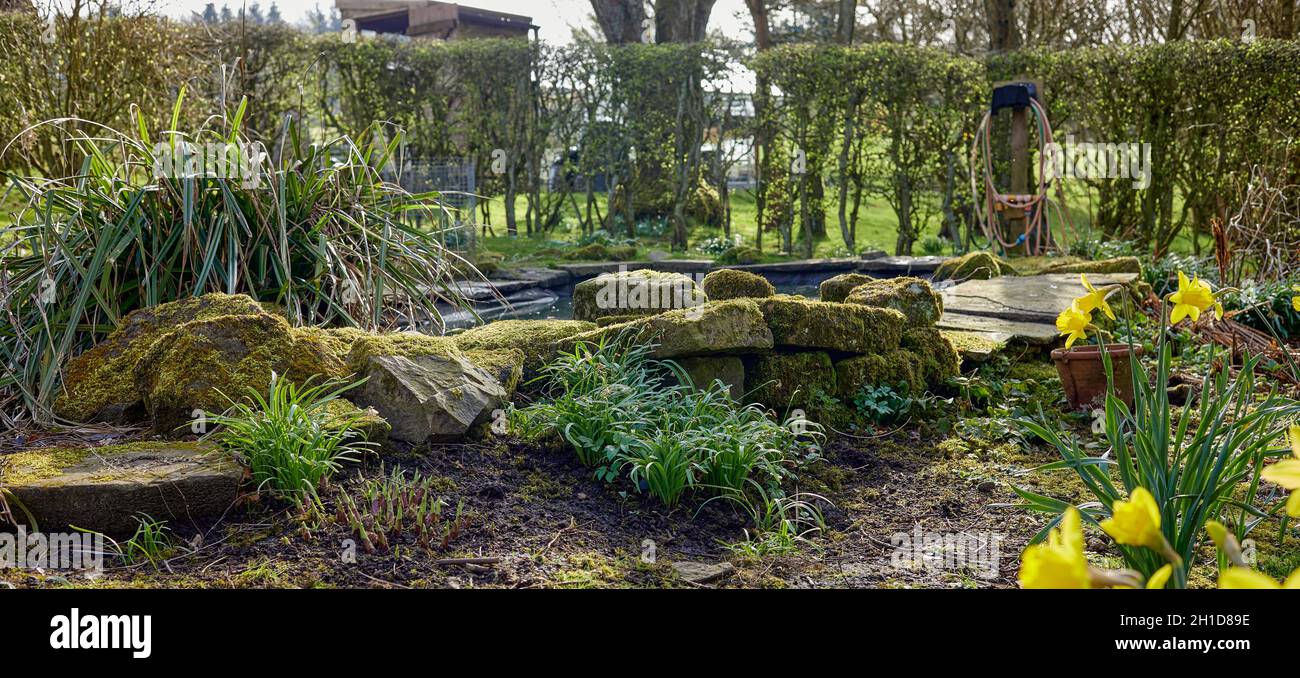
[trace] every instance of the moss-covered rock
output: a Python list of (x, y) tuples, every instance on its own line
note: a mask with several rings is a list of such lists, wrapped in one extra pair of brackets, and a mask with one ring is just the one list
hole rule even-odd
[(639, 319), (644, 316), (636, 315), (617, 315), (615, 316), (605, 316), (600, 318), (595, 321), (595, 326), (601, 328), (613, 325), (627, 323)]
[(775, 295), (775, 287), (766, 278), (750, 272), (731, 269), (721, 269), (708, 273), (701, 282), (701, 286), (706, 296), (712, 300), (720, 300), (736, 298), (763, 298)]
[(714, 263), (720, 265), (749, 265), (758, 263), (761, 258), (761, 253), (756, 249), (752, 247), (743, 245), (736, 245), (722, 252), (719, 256), (715, 258)]
[(958, 330), (943, 330), (942, 332), (965, 361), (985, 362), (1007, 346), (1007, 340), (994, 340), (986, 333), (962, 331)]
[(350, 380), (354, 371), (348, 367), (347, 358), (353, 346), (358, 340), (372, 336), (363, 330), (352, 328), (295, 327), (290, 329), (293, 340), (285, 374), (286, 378), (296, 383), (303, 383), (314, 376), (315, 384), (327, 379)]
[(693, 308), (681, 309), (621, 324), (604, 327), (563, 340), (558, 345), (559, 350), (570, 351), (578, 342), (593, 344), (621, 337), (626, 340), (656, 344), (651, 356), (655, 358), (675, 358), (693, 356), (744, 353), (767, 350), (773, 347), (772, 335), (756, 302), (749, 299), (733, 299), (707, 303)]
[(854, 353), (880, 353), (897, 348), (906, 320), (902, 313), (895, 310), (858, 305), (816, 301), (793, 295), (777, 295), (757, 302), (769, 327), (776, 346), (822, 349)]
[(934, 272), (932, 280), (936, 282), (951, 280), (959, 282), (972, 279), (985, 280), (1007, 275), (1017, 275), (1016, 271), (1011, 265), (989, 253), (984, 251), (976, 251), (944, 261)]
[(636, 270), (607, 273), (577, 284), (573, 291), (573, 315), (576, 320), (592, 322), (607, 316), (644, 316), (657, 314), (669, 310), (696, 306), (708, 300), (691, 277), (676, 273), (667, 273), (648, 270)]
[(876, 280), (862, 284), (853, 289), (846, 299), (846, 303), (893, 309), (902, 313), (907, 319), (909, 327), (931, 327), (940, 320), (943, 310), (942, 299), (925, 280), (915, 277), (905, 276), (901, 277)]
[(933, 389), (939, 387), (950, 378), (957, 376), (960, 372), (961, 357), (949, 339), (939, 329), (927, 328), (911, 328), (904, 332), (901, 342), (902, 348), (910, 351), (918, 357), (916, 368), (929, 387)]
[(403, 332), (376, 334), (369, 334), (354, 341), (346, 359), (347, 364), (352, 373), (359, 373), (364, 371), (371, 356), (392, 356), (409, 357), (438, 356), (443, 357), (461, 354), (453, 337), (427, 335), (419, 332), (408, 331)]
[(327, 402), (324, 407), (329, 417), (325, 425), (332, 429), (348, 428), (358, 434), (362, 440), (382, 446), (388, 444), (391, 425), (372, 408), (361, 408), (346, 399), (340, 398)]
[(370, 364), (370, 358), (376, 356), (415, 358), (430, 356), (449, 359), (454, 358), (464, 359), (485, 370), (499, 381), (508, 396), (512, 395), (521, 378), (525, 355), (522, 350), (513, 348), (461, 350), (458, 341), (464, 334), (457, 337), (435, 336), (414, 332), (397, 332), (399, 333), (368, 334), (357, 339), (353, 344), (346, 361), (349, 368), (354, 375), (364, 375)]
[(563, 253), (562, 258), (569, 260), (608, 261), (630, 261), (636, 257), (637, 251), (634, 246), (611, 246), (600, 243), (592, 243)]
[(863, 387), (886, 385), (910, 395), (919, 395), (925, 391), (927, 384), (916, 368), (919, 358), (908, 350), (896, 349), (887, 353), (855, 356), (835, 362), (837, 393), (844, 400), (851, 400)]
[(135, 365), (134, 374), (135, 383), (157, 432), (169, 435), (190, 421), (194, 411), (221, 412), (230, 406), (232, 400), (247, 398), (250, 389), (265, 392), (269, 387), (273, 372), (282, 374), (286, 372), (294, 340), (288, 324), (283, 318), (264, 314), (217, 317), (183, 324), (154, 342)]
[(746, 398), (752, 402), (757, 402), (780, 411), (790, 408), (807, 408), (814, 402), (813, 397), (816, 393), (834, 394), (837, 390), (835, 369), (829, 354), (823, 351), (795, 352), (778, 352), (749, 357), (745, 361), (745, 382)]
[(63, 372), (63, 392), (55, 399), (54, 408), (58, 416), (74, 421), (97, 421), (120, 422), (142, 419), (145, 415), (142, 399), (135, 387), (133, 373), (136, 363), (157, 339), (187, 322), (217, 317), (245, 315), (269, 315), (263, 306), (248, 296), (219, 294), (214, 293), (138, 310), (128, 315), (118, 329), (92, 348), (68, 361)]
[(852, 290), (859, 286), (877, 280), (873, 276), (859, 273), (847, 273), (834, 276), (825, 280), (820, 284), (819, 293), (820, 300), (826, 302), (844, 302)]
[(534, 378), (543, 366), (556, 357), (556, 342), (598, 328), (594, 323), (576, 320), (520, 320), (510, 319), (496, 321), (467, 331), (454, 337), (455, 345), (465, 351), (517, 349), (524, 354), (523, 375), (525, 380)]
[(1128, 256), (1095, 261), (1085, 261), (1069, 263), (1061, 263), (1049, 266), (1042, 270), (1042, 274), (1087, 273), (1098, 274), (1131, 273), (1141, 274), (1142, 268), (1140, 260), (1136, 257)]
[(681, 358), (674, 361), (683, 369), (690, 378), (693, 386), (701, 390), (705, 390), (716, 381), (721, 381), (728, 389), (733, 400), (740, 401), (744, 394), (745, 376), (744, 364), (740, 358), (735, 356)]

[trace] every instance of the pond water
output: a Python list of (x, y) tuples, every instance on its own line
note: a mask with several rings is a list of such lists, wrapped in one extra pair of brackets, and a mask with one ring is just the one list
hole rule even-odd
[[(564, 287), (549, 289), (534, 288), (511, 296), (506, 303), (486, 302), (478, 304), (476, 310), (482, 322), (504, 319), (540, 320), (545, 319), (573, 319), (572, 285)], [(838, 272), (829, 272), (825, 274), (806, 274), (775, 276), (767, 276), (779, 293), (798, 295), (814, 299), (818, 297), (820, 280), (833, 276)], [(465, 312), (446, 312), (443, 317), (448, 329), (462, 329), (472, 327), (480, 323), (472, 314)]]

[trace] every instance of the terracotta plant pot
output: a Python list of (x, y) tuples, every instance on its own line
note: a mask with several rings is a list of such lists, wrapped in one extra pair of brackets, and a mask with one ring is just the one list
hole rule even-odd
[[(1107, 378), (1099, 345), (1086, 345), (1065, 349), (1052, 350), (1051, 357), (1057, 368), (1070, 406), (1075, 409), (1103, 407), (1107, 388)], [(1134, 354), (1139, 357), (1143, 354), (1143, 347), (1124, 344), (1107, 344), (1105, 348), (1110, 357), (1113, 369), (1115, 393), (1129, 406), (1133, 405), (1132, 371), (1129, 356), (1131, 347)]]

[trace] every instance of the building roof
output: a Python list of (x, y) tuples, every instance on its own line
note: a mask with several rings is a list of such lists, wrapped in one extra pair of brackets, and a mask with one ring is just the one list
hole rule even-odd
[(468, 29), (478, 35), (524, 35), (538, 27), (531, 23), (531, 17), (494, 11), (434, 0), (334, 0), (342, 18), (355, 20), (357, 29), (414, 36), (423, 36), (448, 39), (459, 29)]

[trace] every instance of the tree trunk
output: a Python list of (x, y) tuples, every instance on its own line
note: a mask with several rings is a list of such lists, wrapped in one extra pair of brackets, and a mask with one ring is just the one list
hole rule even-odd
[(837, 43), (844, 45), (852, 45), (856, 24), (856, 16), (857, 0), (838, 0), (836, 39)]
[(642, 42), (642, 35), (645, 29), (646, 16), (644, 4), (641, 0), (590, 0), (595, 17), (608, 44), (626, 44)]
[[(691, 43), (705, 40), (708, 22), (715, 0), (658, 0), (654, 3), (655, 9), (655, 43)], [(593, 4), (601, 0), (592, 0)]]
[(1015, 21), (1015, 0), (985, 0), (986, 19), (988, 23), (989, 43), (990, 51), (1001, 52), (1017, 49), (1021, 46), (1021, 37)]

